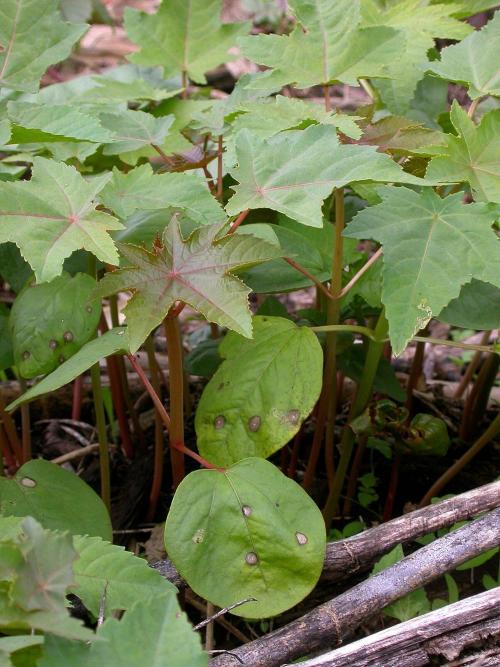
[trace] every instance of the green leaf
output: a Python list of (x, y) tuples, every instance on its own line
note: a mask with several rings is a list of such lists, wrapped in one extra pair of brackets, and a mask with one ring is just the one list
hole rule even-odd
[(0, 302), (0, 370), (3, 370), (13, 365), (14, 361), (11, 336), (9, 328), (9, 318), (10, 312), (6, 305)]
[(495, 7), (499, 4), (494, 0), (431, 0), (431, 4), (452, 4), (452, 14), (458, 18), (466, 18)]
[(279, 317), (255, 316), (253, 320), (255, 338), (247, 340), (234, 333), (229, 333), (220, 346), (220, 354), (225, 359), (204, 390), (196, 413), (195, 424), (198, 448), (203, 457), (218, 466), (227, 466), (249, 456), (259, 456), (266, 458), (279, 449), (293, 437), (312, 410), (321, 392), (323, 357), (321, 347), (314, 333), (306, 327), (299, 327), (289, 320)]
[(441, 51), (441, 60), (427, 63), (426, 69), (445, 79), (467, 84), (469, 95), (473, 100), (486, 95), (500, 95), (500, 71), (498, 65), (498, 42), (500, 38), (500, 12), (497, 12), (494, 17), (482, 30), (474, 32), (458, 44), (447, 47)]
[(273, 464), (258, 458), (247, 458), (223, 472), (215, 470), (200, 470), (189, 474), (177, 488), (165, 526), (165, 543), (168, 554), (190, 586), (198, 595), (222, 607), (253, 597), (258, 601), (247, 603), (233, 610), (233, 614), (249, 618), (258, 618), (276, 615), (295, 605), (312, 590), (322, 570), (326, 540), (324, 523), (319, 509), (302, 488), (281, 473)]
[(107, 144), (103, 150), (104, 155), (116, 155), (139, 149), (146, 146), (161, 145), (165, 139), (174, 120), (172, 115), (156, 118), (151, 114), (140, 111), (125, 110), (115, 113), (102, 113), (99, 118), (103, 126), (110, 132), (115, 133), (111, 143)]
[(355, 86), (359, 77), (387, 76), (389, 65), (400, 56), (405, 47), (404, 37), (390, 27), (360, 27), (360, 0), (313, 0), (290, 0), (290, 5), (299, 23), (289, 36), (263, 35), (239, 39), (239, 43), (245, 56), (262, 65), (272, 68), (257, 80), (252, 87), (294, 83), (297, 87), (302, 88), (339, 81)]
[(111, 523), (105, 506), (97, 494), (81, 479), (75, 474), (45, 460), (39, 459), (30, 461), (20, 468), (13, 479), (0, 478), (0, 515), (5, 516), (32, 516), (47, 529), (68, 531), (72, 534), (87, 534), (93, 536), (101, 536), (105, 539), (112, 539)]
[(137, 600), (146, 600), (167, 593), (175, 594), (177, 589), (158, 572), (150, 567), (145, 560), (136, 556), (122, 547), (104, 541), (99, 537), (89, 537), (75, 536), (73, 543), (78, 555), (74, 568), (76, 587), (74, 592), (93, 615), (97, 617), (103, 596), (105, 597), (106, 615), (111, 615), (114, 611), (130, 609)]
[(125, 10), (125, 27), (128, 37), (142, 48), (128, 58), (135, 63), (151, 66), (163, 66), (165, 79), (183, 73), (197, 83), (206, 84), (204, 73), (235, 58), (227, 52), (235, 46), (237, 37), (248, 32), (250, 24), (221, 24), (221, 0), (164, 0), (156, 14), (148, 14), (129, 9)]
[(489, 283), (473, 280), (462, 288), (459, 296), (448, 304), (438, 315), (438, 319), (451, 325), (469, 329), (487, 330), (500, 328), (500, 289)]
[(192, 630), (185, 614), (180, 609), (175, 596), (170, 594), (144, 600), (139, 599), (136, 604), (120, 621), (110, 618), (98, 630), (97, 637), (103, 641), (95, 641), (90, 650), (88, 667), (101, 667), (105, 665), (120, 665), (120, 667), (136, 667), (141, 664), (153, 667), (206, 667), (208, 663), (208, 655), (202, 652), (199, 635)]
[(269, 140), (261, 140), (245, 129), (239, 133), (236, 140), (238, 166), (230, 173), (241, 184), (234, 187), (235, 195), (230, 199), (226, 209), (229, 215), (234, 215), (245, 209), (269, 208), (279, 211), (303, 224), (318, 227), (322, 226), (321, 204), (333, 190), (355, 181), (385, 181), (424, 184), (422, 180), (407, 174), (386, 155), (378, 153), (374, 147), (340, 144), (334, 128), (320, 125), (310, 127), (302, 131), (291, 131), (277, 135)]
[(22, 377), (31, 378), (50, 372), (73, 355), (88, 341), (94, 336), (101, 314), (101, 303), (89, 298), (96, 285), (95, 280), (89, 275), (79, 273), (73, 277), (65, 273), (48, 283), (27, 285), (17, 297), (11, 310), (10, 323), (13, 339), (15, 364)]
[[(396, 401), (404, 402), (406, 395), (397, 378), (393, 367), (387, 359), (381, 357), (376, 373), (373, 386), (375, 392), (385, 394)], [(338, 364), (339, 368), (344, 374), (352, 379), (358, 384), (362, 381), (366, 352), (360, 345), (354, 345), (343, 351), (338, 358)]]
[(44, 637), (35, 635), (19, 635), (21, 636), (5, 637), (0, 637), (0, 667), (11, 667), (14, 665), (9, 658), (14, 653), (29, 647), (42, 645), (44, 642)]
[(38, 282), (50, 281), (61, 273), (64, 260), (75, 250), (83, 248), (94, 254), (103, 262), (118, 264), (118, 254), (108, 231), (123, 228), (114, 217), (95, 209), (94, 198), (109, 179), (108, 173), (86, 181), (74, 167), (36, 156), (33, 163), (33, 175), (30, 181), (0, 183), (0, 243), (12, 240), (20, 249), (22, 254), (32, 267)]
[(300, 99), (278, 95), (266, 101), (255, 101), (244, 104), (238, 107), (243, 113), (237, 116), (232, 124), (236, 132), (242, 129), (247, 129), (261, 138), (268, 138), (282, 131), (292, 128), (298, 128), (306, 127), (312, 124), (325, 124), (334, 126), (345, 135), (358, 140), (361, 135), (361, 130), (355, 122), (359, 117), (340, 113), (325, 111), (320, 105)]
[(165, 209), (169, 207), (183, 211), (193, 220), (200, 224), (206, 224), (218, 222), (224, 219), (224, 213), (216, 200), (211, 195), (203, 181), (192, 173), (167, 173), (159, 175), (154, 175), (150, 164), (144, 164), (132, 170), (126, 174), (114, 169), (112, 178), (99, 194), (99, 200), (121, 218), (127, 218), (138, 210), (148, 210)]
[(413, 335), (421, 329), (453, 299), (459, 295), (461, 287), (475, 278), (500, 286), (500, 278), (496, 269), (500, 261), (500, 245), (491, 227), (496, 215), (484, 204), (463, 204), (461, 193), (441, 199), (431, 188), (418, 193), (406, 188), (380, 187), (379, 193), (383, 200), (381, 204), (367, 208), (357, 215), (344, 233), (347, 237), (375, 239), (383, 244), (383, 277), (382, 300), (386, 307), (390, 336), (395, 354), (400, 354)]
[(426, 61), (427, 53), (434, 45), (434, 38), (461, 39), (467, 36), (473, 28), (451, 16), (453, 8), (442, 4), (427, 6), (419, 0), (405, 0), (394, 3), (383, 9), (368, 0), (362, 6), (363, 26), (388, 26), (396, 29), (404, 37), (405, 45), (398, 57), (389, 64), (387, 72), (390, 79), (377, 79), (373, 81), (380, 93), (385, 106), (394, 113), (405, 113), (408, 109), (418, 83), (423, 77), (423, 70), (419, 65)]
[(405, 444), (413, 455), (422, 456), (445, 456), (448, 451), (450, 445), (450, 441), (446, 424), (443, 420), (428, 414), (417, 414), (412, 420), (410, 424), (410, 436), (404, 440)]
[(450, 113), (451, 120), (459, 136), (447, 135), (447, 146), (438, 152), (441, 154), (430, 161), (425, 177), (443, 183), (455, 183), (469, 182), (477, 200), (500, 203), (500, 168), (498, 158), (500, 151), (500, 109), (488, 113), (484, 115), (479, 126), (477, 127), (455, 100)]
[(135, 352), (152, 330), (162, 322), (172, 305), (177, 301), (186, 302), (210, 321), (231, 329), (250, 337), (252, 333), (251, 317), (247, 298), (250, 290), (231, 272), (281, 255), (279, 249), (270, 244), (245, 235), (231, 235), (221, 236), (226, 223), (207, 226), (196, 229), (186, 241), (182, 238), (178, 222), (174, 217), (164, 231), (161, 248), (155, 245), (153, 252), (132, 245), (120, 245), (120, 251), (131, 267), (108, 273), (98, 285), (98, 294), (103, 296), (126, 290), (134, 292), (132, 297), (125, 308), (131, 352)]
[(425, 148), (430, 146), (446, 145), (446, 135), (441, 132), (433, 131), (425, 127), (419, 122), (396, 116), (389, 116), (365, 127), (360, 143), (378, 146), (381, 151), (397, 154), (425, 154)]
[(37, 104), (14, 101), (7, 104), (9, 116), (12, 122), (12, 133), (9, 143), (26, 143), (72, 141), (81, 141), (99, 143), (109, 142), (113, 140), (113, 132), (103, 127), (98, 119), (74, 107), (67, 105), (57, 105)]
[(90, 368), (102, 358), (118, 353), (128, 352), (128, 340), (125, 328), (117, 327), (92, 340), (86, 344), (74, 355), (55, 370), (29, 389), (17, 399), (7, 406), (8, 410), (13, 410), (23, 403), (33, 400), (46, 393), (52, 392), (70, 382)]
[(62, 60), (68, 56), (74, 43), (84, 34), (88, 27), (87, 25), (70, 24), (62, 21), (58, 8), (59, 0), (2, 0), (0, 11), (0, 86), (23, 91), (36, 92), (41, 77), (49, 66)]
[(196, 375), (204, 377), (211, 377), (220, 365), (222, 361), (218, 349), (220, 341), (215, 339), (210, 338), (201, 342), (201, 343), (184, 357), (184, 368), (187, 373), (192, 375)]

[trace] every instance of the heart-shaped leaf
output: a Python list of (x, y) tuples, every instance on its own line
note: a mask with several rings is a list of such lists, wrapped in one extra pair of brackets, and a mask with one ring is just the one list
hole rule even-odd
[(99, 536), (107, 540), (112, 540), (111, 522), (106, 508), (99, 496), (82, 480), (76, 475), (56, 465), (42, 459), (29, 461), (20, 468), (13, 479), (0, 478), (0, 516), (32, 516), (47, 529), (68, 531), (74, 535), (80, 534), (84, 535)]
[(258, 458), (247, 458), (223, 472), (215, 470), (200, 470), (188, 475), (177, 489), (165, 525), (165, 543), (168, 554), (181, 574), (196, 593), (221, 607), (252, 597), (256, 599), (237, 608), (232, 613), (249, 618), (258, 618), (276, 615), (295, 605), (312, 590), (322, 571), (325, 548), (325, 525), (319, 509), (307, 494), (293, 481), (282, 474), (273, 464)]
[(197, 447), (202, 455), (216, 465), (226, 466), (250, 456), (268, 457), (289, 441), (312, 410), (321, 392), (323, 357), (321, 347), (314, 333), (305, 327), (299, 327), (289, 320), (278, 317), (255, 316), (253, 320), (254, 338), (249, 340), (230, 332), (220, 346), (220, 353), (225, 359), (204, 390), (196, 414)]

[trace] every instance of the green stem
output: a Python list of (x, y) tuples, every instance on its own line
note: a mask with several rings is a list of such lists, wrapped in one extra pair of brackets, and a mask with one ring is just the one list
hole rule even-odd
[(343, 189), (336, 189), (335, 194), (335, 235), (332, 262), (330, 291), (326, 306), (327, 314), (327, 335), (326, 342), (322, 392), (319, 400), (315, 432), (303, 481), (303, 488), (307, 490), (311, 488), (313, 482), (326, 425), (326, 441), (329, 447), (333, 447), (333, 424), (335, 420), (337, 397), (337, 366), (336, 362), (337, 344), (337, 330), (340, 311), (340, 301), (337, 297), (342, 287), (342, 269), (344, 214), (344, 204)]
[(180, 330), (178, 318), (167, 315), (164, 322), (169, 366), (170, 419), (171, 421), (169, 433), (173, 485), (175, 489), (181, 482), (185, 475), (184, 456), (176, 447), (176, 445), (184, 445), (184, 402), (183, 398), (184, 390), (183, 354)]
[(500, 414), (498, 414), (495, 419), (488, 428), (460, 459), (459, 459), (434, 483), (422, 499), (418, 507), (423, 507), (430, 503), (431, 499), (439, 495), (443, 489), (470, 461), (494, 438), (500, 433)]
[(95, 412), (97, 433), (99, 446), (99, 453), (101, 484), (101, 497), (109, 512), (111, 506), (111, 494), (110, 471), (109, 450), (106, 430), (105, 413), (103, 398), (99, 363), (95, 363), (91, 368), (91, 378), (93, 394), (93, 399)]
[(352, 455), (355, 437), (349, 423), (364, 411), (371, 397), (373, 385), (384, 345), (383, 340), (388, 334), (388, 324), (383, 309), (377, 322), (374, 332), (375, 340), (370, 339), (361, 381), (358, 387), (355, 398), (351, 406), (348, 423), (343, 429), (341, 444), (341, 454), (333, 485), (330, 491), (323, 513), (327, 527), (329, 527), (335, 514), (338, 510), (339, 499), (344, 483), (349, 463)]

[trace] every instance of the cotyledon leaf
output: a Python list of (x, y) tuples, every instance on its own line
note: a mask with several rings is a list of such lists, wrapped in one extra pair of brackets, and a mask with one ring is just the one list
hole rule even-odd
[(59, 0), (2, 0), (0, 7), (0, 86), (22, 91), (37, 92), (40, 79), (49, 66), (62, 60), (68, 56), (74, 43), (83, 35), (88, 28), (86, 24), (73, 24), (62, 22), (58, 7)]
[(108, 512), (103, 502), (93, 489), (75, 474), (43, 459), (28, 461), (20, 468), (13, 479), (0, 478), (0, 516), (32, 516), (47, 529), (67, 531), (74, 535), (80, 534), (101, 537), (107, 540), (112, 540), (111, 524)]
[(477, 200), (500, 203), (500, 162), (498, 157), (500, 153), (500, 108), (484, 115), (479, 126), (474, 123), (463, 109), (454, 101), (450, 115), (451, 120), (459, 136), (445, 135), (448, 145), (438, 149), (439, 155), (431, 160), (428, 166), (426, 174), (427, 178), (443, 183), (465, 182), (469, 183)]
[(500, 243), (492, 228), (496, 213), (486, 204), (463, 204), (460, 192), (442, 199), (430, 188), (419, 193), (406, 188), (385, 186), (378, 189), (383, 202), (359, 212), (344, 232), (346, 237), (375, 239), (383, 244), (383, 277), (382, 300), (385, 305), (391, 340), (395, 354), (400, 354), (411, 337), (458, 295), (462, 286), (474, 278), (500, 286)]
[(475, 31), (459, 43), (445, 48), (441, 52), (441, 60), (427, 63), (426, 69), (445, 79), (467, 84), (469, 95), (473, 100), (486, 95), (500, 95), (500, 69), (499, 65), (500, 53), (499, 45), (500, 35), (500, 12), (496, 12), (494, 18), (490, 21), (479, 31)]
[(196, 414), (197, 447), (204, 458), (219, 466), (230, 465), (249, 456), (259, 456), (266, 458), (283, 446), (293, 437), (313, 408), (321, 392), (323, 357), (322, 350), (315, 334), (306, 327), (299, 327), (289, 320), (281, 317), (255, 316), (253, 320), (254, 339), (248, 340), (233, 332), (227, 335), (220, 347), (220, 354), (225, 359), (203, 391)]
[(194, 230), (187, 240), (182, 237), (178, 220), (174, 217), (164, 231), (162, 241), (154, 244), (152, 252), (136, 246), (120, 244), (120, 253), (131, 266), (107, 274), (98, 285), (97, 294), (103, 297), (120, 291), (130, 291), (134, 293), (124, 309), (127, 319), (128, 337), (132, 354), (136, 351), (151, 331), (163, 321), (172, 305), (178, 300), (187, 303), (209, 320), (249, 337), (252, 333), (251, 315), (248, 305), (248, 295), (250, 291), (232, 272), (282, 255), (279, 247), (247, 235), (222, 235), (226, 223), (204, 226)]
[(306, 225), (321, 227), (323, 219), (321, 211), (322, 202), (334, 189), (356, 181), (400, 182), (423, 185), (428, 183), (405, 172), (386, 155), (377, 152), (376, 147), (340, 144), (334, 127), (318, 125), (299, 131), (291, 131), (279, 134), (268, 140), (261, 140), (247, 130), (241, 130), (236, 139), (236, 151), (239, 165), (230, 173), (240, 184), (232, 187), (236, 192), (225, 207), (229, 215), (234, 215), (245, 209), (272, 208)]
[(139, 51), (129, 56), (129, 60), (142, 65), (155, 66), (163, 66), (166, 79), (183, 73), (197, 83), (206, 84), (205, 72), (236, 57), (227, 53), (230, 48), (236, 46), (237, 37), (249, 31), (250, 24), (222, 24), (220, 19), (223, 0), (164, 0), (155, 14), (148, 14), (130, 9), (125, 10), (125, 27), (128, 37), (141, 47)]
[(127, 218), (138, 210), (154, 210), (172, 207), (186, 211), (190, 218), (201, 224), (206, 224), (218, 222), (224, 219), (224, 212), (218, 203), (208, 190), (205, 183), (192, 173), (169, 173), (154, 175), (150, 164), (144, 164), (133, 169), (126, 174), (114, 169), (112, 178), (99, 193), (99, 200), (121, 218)]
[(165, 544), (168, 555), (191, 587), (197, 594), (221, 607), (252, 597), (256, 599), (233, 610), (234, 614), (249, 618), (260, 618), (276, 615), (295, 605), (312, 590), (322, 571), (325, 548), (325, 525), (319, 509), (308, 495), (292, 480), (286, 477), (271, 463), (259, 458), (248, 458), (224, 470), (199, 470), (187, 476), (177, 489), (165, 524)]
[(50, 281), (61, 273), (64, 260), (76, 250), (82, 248), (92, 253), (100, 260), (114, 265), (118, 265), (118, 253), (108, 231), (122, 229), (122, 224), (112, 216), (96, 209), (94, 200), (111, 176), (107, 173), (87, 181), (72, 166), (40, 157), (35, 157), (33, 163), (33, 173), (31, 181), (13, 182), (0, 182), (0, 243), (12, 241), (19, 247), (23, 256), (33, 268), (38, 282)]
[(27, 285), (18, 295), (11, 310), (10, 321), (14, 351), (15, 363), (22, 377), (30, 378), (49, 373), (72, 356), (95, 334), (101, 314), (100, 302), (89, 298), (97, 283), (90, 275), (80, 273), (72, 277), (68, 274), (64, 273), (48, 283)]
[(128, 352), (129, 345), (126, 328), (122, 327), (116, 327), (87, 343), (69, 359), (63, 363), (55, 370), (29, 389), (6, 408), (11, 411), (24, 402), (33, 400), (46, 393), (52, 392), (70, 382), (90, 368), (101, 359), (110, 355), (120, 352), (124, 353)]

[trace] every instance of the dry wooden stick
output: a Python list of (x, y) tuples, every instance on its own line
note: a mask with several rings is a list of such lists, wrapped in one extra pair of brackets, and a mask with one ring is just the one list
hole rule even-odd
[(454, 657), (458, 656), (467, 648), (478, 641), (484, 642), (488, 636), (500, 635), (500, 588), (496, 588), (410, 620), (393, 626), (318, 657), (301, 663), (301, 667), (365, 667), (369, 665), (399, 665), (403, 667), (422, 667), (430, 663), (430, 656), (440, 655), (449, 658), (449, 647), (453, 645)]
[[(500, 544), (500, 507), (488, 514), (438, 539), (405, 558), (391, 567), (362, 582), (335, 598), (315, 608), (300, 618), (271, 633), (231, 652), (247, 665), (253, 667), (280, 667), (285, 663), (329, 645), (340, 644), (345, 637), (363, 622), (389, 604), (426, 584), (470, 559)], [(210, 667), (234, 667), (234, 658), (230, 656), (219, 656), (210, 662)]]
[[(326, 550), (323, 578), (334, 582), (348, 579), (351, 575), (368, 570), (378, 558), (399, 544), (411, 541), (442, 528), (448, 527), (459, 521), (465, 520), (486, 511), (500, 507), (500, 480), (407, 514), (349, 538), (329, 543)], [(178, 587), (185, 585), (173, 564), (168, 560), (162, 560), (151, 565)]]

